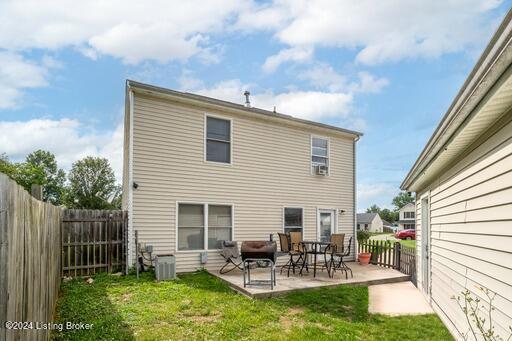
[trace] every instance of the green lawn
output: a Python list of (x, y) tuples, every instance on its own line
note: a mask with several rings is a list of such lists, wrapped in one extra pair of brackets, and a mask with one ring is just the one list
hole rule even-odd
[(343, 286), (292, 294), (267, 300), (253, 300), (235, 293), (222, 282), (205, 272), (182, 275), (178, 280), (156, 283), (152, 273), (143, 273), (139, 282), (133, 275), (118, 277), (104, 274), (95, 276), (93, 285), (78, 280), (63, 283), (57, 309), (57, 322), (67, 321), (93, 323), (93, 330), (73, 332), (57, 332), (53, 334), (53, 340), (206, 340), (300, 340), (304, 339), (325, 340), (453, 340), (437, 316), (433, 315), (390, 317), (368, 314), (368, 289), (364, 286)]
[(400, 243), (405, 246), (413, 248), (417, 247), (416, 246), (416, 241), (414, 240), (400, 240)]

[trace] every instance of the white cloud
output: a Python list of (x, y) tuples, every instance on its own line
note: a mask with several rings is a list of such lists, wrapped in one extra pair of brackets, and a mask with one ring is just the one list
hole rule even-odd
[(468, 45), (485, 41), (492, 29), (488, 13), (501, 4), (501, 0), (436, 1), (422, 0), (415, 1), (405, 0), (384, 1), (362, 0), (357, 1), (331, 0), (277, 0), (262, 4), (252, 0), (221, 0), (203, 1), (199, 0), (179, 1), (161, 0), (146, 2), (123, 0), (73, 2), (72, 7), (67, 0), (44, 1), (28, 0), (5, 0), (0, 3), (0, 47), (12, 51), (36, 49), (57, 49), (71, 46), (92, 59), (104, 54), (120, 58), (125, 62), (133, 64), (145, 60), (164, 62), (189, 59), (193, 55), (210, 62), (218, 60), (219, 54), (217, 43), (209, 39), (221, 33), (271, 31), (279, 41), (289, 47), (268, 59), (265, 68), (271, 71), (286, 61), (304, 62), (310, 59), (315, 47), (358, 48), (357, 61), (366, 64), (372, 64), (418, 57), (434, 57), (446, 53), (464, 50)]
[[(288, 92), (276, 93), (272, 91), (258, 92), (253, 90), (251, 93), (251, 106), (272, 111), (275, 107), (278, 112), (300, 118), (317, 121), (328, 120), (333, 120), (346, 123), (355, 121), (355, 118), (351, 116), (351, 109), (353, 102), (353, 97), (351, 93), (337, 92), (308, 91), (290, 90)], [(217, 83), (210, 87), (204, 87), (201, 82), (195, 80), (201, 87), (189, 89), (195, 93), (228, 101), (242, 104), (246, 101), (243, 92), (255, 88), (255, 84), (243, 84), (238, 78)]]
[(309, 47), (293, 47), (295, 48), (284, 49), (280, 51), (276, 54), (271, 56), (266, 59), (262, 67), (263, 71), (267, 73), (271, 73), (275, 71), (282, 63), (292, 61), (298, 63), (302, 63), (307, 62), (311, 60), (313, 56), (313, 49)]
[(163, 0), (146, 2), (122, 0), (100, 1), (83, 1), (70, 3), (64, 0), (46, 1), (22, 0), (0, 1), (0, 47), (10, 50), (26, 50), (34, 48), (47, 49), (55, 49), (72, 46), (83, 52), (87, 57), (95, 58), (99, 55), (106, 54), (121, 58), (124, 62), (133, 64), (145, 60), (154, 60), (160, 62), (175, 60), (184, 60), (196, 55), (210, 61), (216, 58), (215, 50), (209, 41), (208, 36), (223, 31), (243, 7), (247, 7), (248, 0), (182, 1), (171, 1)]
[(300, 79), (309, 81), (312, 85), (318, 88), (326, 88), (332, 91), (335, 91), (346, 88), (346, 84), (347, 80), (346, 77), (340, 74), (331, 66), (327, 64), (318, 64), (309, 69), (302, 71), (298, 73), (298, 78)]
[(47, 85), (47, 67), (56, 62), (45, 57), (46, 66), (39, 65), (35, 62), (24, 59), (21, 55), (9, 52), (0, 52), (0, 109), (13, 108), (18, 107), (23, 96), (23, 89), (42, 87)]
[(371, 74), (367, 72), (359, 72), (358, 75), (359, 80), (351, 84), (350, 89), (355, 92), (368, 93), (379, 93), (385, 86), (389, 85), (389, 81), (385, 78), (377, 78)]
[(50, 119), (34, 119), (27, 121), (0, 121), (0, 130), (2, 134), (0, 138), (0, 153), (5, 152), (11, 160), (18, 161), (24, 160), (26, 155), (38, 149), (48, 150), (54, 154), (60, 167), (69, 170), (73, 162), (89, 155), (105, 157), (109, 160), (119, 182), (122, 178), (123, 124), (118, 125), (115, 130), (99, 133), (90, 130), (77, 120), (69, 119), (54, 120)]
[(396, 196), (400, 189), (387, 183), (361, 183), (357, 185), (357, 198), (358, 212), (365, 212), (367, 208), (374, 204), (382, 208), (392, 208), (391, 202), (394, 196)]
[(306, 80), (313, 86), (320, 89), (327, 89), (331, 92), (338, 92), (342, 91), (352, 93), (378, 93), (390, 83), (386, 78), (379, 78), (366, 71), (357, 72), (357, 77), (349, 83), (349, 77), (338, 73), (333, 67), (328, 64), (322, 63), (318, 63), (309, 69), (298, 71), (297, 74), (299, 79)]
[(255, 19), (247, 23), (253, 30), (257, 28), (264, 30), (268, 29), (268, 23), (277, 18), (281, 18), (280, 25), (273, 25), (277, 39), (292, 48), (302, 46), (355, 48), (360, 49), (355, 60), (364, 64), (373, 64), (397, 61), (408, 58), (425, 58), (436, 57), (446, 53), (461, 51), (471, 44), (480, 43), (486, 40), (492, 29), (489, 18), (486, 14), (500, 5), (501, 0), (435, 1), (424, 0), (418, 1), (403, 0), (385, 1), (361, 0), (356, 1), (308, 0), (282, 0), (273, 2), (273, 12), (267, 6), (254, 10)]

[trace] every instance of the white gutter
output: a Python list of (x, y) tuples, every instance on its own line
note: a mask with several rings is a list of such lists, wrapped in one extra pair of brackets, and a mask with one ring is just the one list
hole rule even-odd
[(353, 218), (354, 252), (354, 257), (357, 262), (358, 247), (357, 232), (357, 197), (356, 192), (357, 194), (356, 173), (356, 143), (359, 141), (360, 137), (359, 136), (354, 139), (353, 144)]
[(128, 256), (128, 262), (127, 266), (130, 266), (134, 264), (133, 255), (132, 249), (136, 246), (132, 245), (133, 241), (133, 180), (134, 182), (133, 175), (133, 127), (134, 105), (134, 96), (133, 92), (131, 88), (128, 83), (127, 88), (128, 88), (129, 104), (129, 141), (128, 146), (129, 150), (128, 155), (128, 250), (127, 248)]
[(507, 14), (469, 75), (447, 111), (416, 161), (400, 186), (401, 189), (409, 190), (412, 186), (441, 151), (446, 144), (449, 143), (458, 129), (474, 111), (485, 96), (500, 77), (507, 69), (510, 64), (512, 33), (512, 9)]

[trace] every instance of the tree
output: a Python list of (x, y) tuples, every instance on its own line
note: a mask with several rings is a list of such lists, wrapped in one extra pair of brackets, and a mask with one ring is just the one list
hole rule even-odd
[(53, 154), (47, 151), (38, 150), (26, 156), (26, 162), (15, 163), (11, 163), (5, 154), (0, 154), (0, 171), (9, 176), (28, 191), (30, 191), (32, 184), (37, 184), (43, 186), (43, 200), (58, 205), (62, 204), (62, 196), (64, 191), (65, 181), (65, 174), (63, 170), (58, 168), (57, 163)]
[(367, 208), (366, 212), (369, 213), (378, 213), (381, 218), (382, 219), (388, 222), (392, 223), (397, 220), (397, 212), (392, 211), (386, 208), (382, 209), (378, 206), (374, 204), (368, 208)]
[(408, 192), (402, 191), (393, 199), (392, 203), (395, 207), (396, 212), (397, 211), (407, 204), (415, 201), (415, 198)]
[(116, 209), (119, 204), (120, 188), (116, 183), (114, 173), (107, 159), (103, 158), (89, 156), (74, 163), (68, 175), (69, 186), (65, 196), (65, 202), (68, 207), (73, 208), (98, 209)]
[(37, 150), (26, 157), (27, 168), (32, 168), (32, 170), (29, 174), (35, 178), (28, 180), (31, 180), (30, 184), (35, 183), (39, 184), (43, 186), (43, 200), (47, 201), (55, 205), (61, 205), (65, 188), (65, 184), (66, 176), (64, 171), (58, 168), (55, 156), (50, 152), (41, 150)]
[(9, 160), (8, 156), (4, 153), (1, 153), (0, 156), (0, 172), (1, 172), (12, 178), (16, 168), (15, 167)]

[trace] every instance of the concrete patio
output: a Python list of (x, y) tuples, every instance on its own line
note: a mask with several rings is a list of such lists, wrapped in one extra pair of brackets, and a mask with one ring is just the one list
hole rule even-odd
[[(336, 272), (333, 278), (329, 278), (326, 272), (317, 271), (317, 276), (313, 278), (313, 272), (305, 273), (302, 276), (290, 274), (289, 278), (284, 270), (282, 275), (276, 267), (276, 285), (272, 291), (269, 285), (252, 285), (244, 288), (243, 283), (243, 275), (242, 271), (233, 271), (227, 274), (220, 274), (217, 270), (208, 272), (227, 283), (230, 287), (239, 292), (252, 298), (266, 298), (281, 295), (295, 291), (301, 291), (315, 289), (323, 287), (331, 287), (344, 284), (351, 285), (373, 285), (408, 281), (411, 277), (398, 271), (388, 268), (372, 265), (361, 265), (355, 262), (347, 262), (348, 266), (353, 270), (353, 278), (349, 276), (347, 280), (344, 273)], [(269, 279), (269, 269), (255, 269), (251, 271), (251, 278), (258, 280), (265, 280)]]

